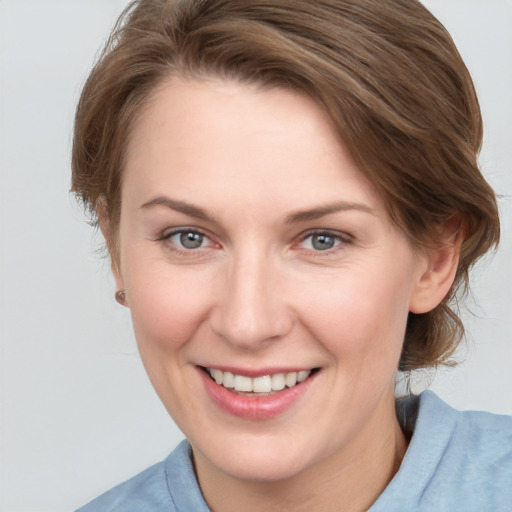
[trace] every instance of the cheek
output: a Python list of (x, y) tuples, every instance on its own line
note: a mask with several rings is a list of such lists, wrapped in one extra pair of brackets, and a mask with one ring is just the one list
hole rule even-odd
[(191, 272), (166, 265), (153, 265), (145, 266), (154, 270), (149, 271), (137, 271), (137, 267), (132, 267), (127, 288), (131, 296), (129, 303), (138, 344), (142, 354), (149, 349), (161, 352), (169, 352), (177, 349), (189, 341), (200, 327), (208, 312), (208, 282), (200, 272)]
[(409, 295), (407, 280), (397, 280), (389, 274), (376, 272), (366, 269), (353, 269), (337, 279), (333, 279), (323, 291), (318, 287), (313, 288), (303, 315), (305, 325), (332, 353), (339, 357), (340, 365), (345, 361), (355, 364), (355, 358), (360, 358), (361, 363), (367, 364), (372, 361), (377, 361), (381, 358), (396, 359), (401, 351), (408, 313)]
[(151, 383), (170, 414), (182, 429), (179, 420), (188, 416), (189, 402), (188, 397), (191, 390), (189, 350), (189, 342), (197, 336), (197, 332), (201, 327), (206, 316), (208, 291), (200, 283), (200, 278), (178, 268), (174, 269), (166, 264), (157, 265), (155, 261), (153, 265), (131, 266), (129, 280), (125, 284), (131, 299), (129, 303), (137, 343), (141, 358)]

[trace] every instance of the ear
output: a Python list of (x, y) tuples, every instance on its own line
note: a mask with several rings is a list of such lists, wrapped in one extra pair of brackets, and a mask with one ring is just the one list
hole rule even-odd
[(411, 297), (409, 308), (410, 312), (419, 314), (429, 312), (439, 305), (449, 292), (453, 284), (458, 266), (460, 253), (460, 249), (463, 239), (462, 229), (460, 229), (460, 222), (456, 222), (456, 229), (452, 228), (454, 223), (450, 223), (443, 228), (442, 233), (436, 246), (431, 248), (426, 249), (423, 257), (425, 263), (423, 271)]
[(111, 231), (108, 219), (106, 199), (101, 195), (97, 200), (95, 209), (100, 229), (105, 240), (111, 263), (111, 268), (115, 281), (117, 291), (125, 290), (124, 281), (121, 274), (119, 256), (114, 239), (114, 235)]

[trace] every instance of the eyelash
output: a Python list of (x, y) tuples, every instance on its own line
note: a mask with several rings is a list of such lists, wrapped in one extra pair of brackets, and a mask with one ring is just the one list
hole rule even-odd
[(327, 256), (341, 250), (346, 246), (353, 242), (353, 238), (350, 234), (326, 230), (313, 230), (299, 236), (298, 244), (303, 244), (306, 240), (311, 239), (316, 236), (323, 236), (334, 239), (335, 243), (334, 247), (323, 250), (307, 249), (313, 256)]
[[(167, 243), (168, 249), (178, 255), (190, 256), (200, 250), (215, 244), (207, 234), (196, 228), (180, 227), (164, 234), (157, 239), (157, 241)], [(335, 240), (335, 245), (331, 248), (320, 250), (312, 248), (305, 249), (311, 254), (315, 256), (329, 255), (339, 250), (345, 246), (353, 243), (353, 237), (349, 234), (326, 230), (313, 230), (300, 235), (294, 245), (295, 246), (302, 244), (307, 240), (317, 236), (324, 236)], [(207, 245), (194, 248), (184, 248), (171, 241), (172, 237), (186, 234), (199, 235), (211, 243)]]
[(195, 228), (180, 227), (169, 232), (165, 232), (156, 240), (167, 244), (167, 249), (179, 255), (189, 256), (197, 251), (204, 248), (203, 246), (196, 248), (187, 248), (181, 247), (175, 243), (171, 241), (172, 237), (179, 235), (189, 234), (196, 235), (200, 235), (205, 240), (210, 241), (210, 245), (213, 245), (213, 243), (208, 235), (201, 231)]

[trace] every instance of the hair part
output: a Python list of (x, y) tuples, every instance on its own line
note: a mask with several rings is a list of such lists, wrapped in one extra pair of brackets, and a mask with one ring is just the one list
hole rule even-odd
[(457, 295), (468, 290), (468, 271), (475, 261), (499, 242), (499, 221), (495, 195), (478, 168), (477, 159), (482, 140), (482, 120), (473, 82), (447, 30), (417, 0), (256, 0), (249, 2), (222, 0), (135, 0), (124, 10), (85, 85), (77, 107), (72, 158), (72, 189), (94, 219), (100, 208), (107, 225), (106, 242), (113, 261), (117, 256), (117, 234), (120, 216), (123, 161), (137, 115), (160, 84), (175, 74), (187, 78), (217, 77), (302, 91), (316, 100), (328, 112), (358, 165), (386, 200), (391, 218), (418, 249), (439, 243), (438, 229), (457, 218), (463, 238), (454, 286), (439, 306), (425, 314), (410, 314), (399, 369), (408, 370), (448, 363), (464, 333), (462, 322), (454, 310)]

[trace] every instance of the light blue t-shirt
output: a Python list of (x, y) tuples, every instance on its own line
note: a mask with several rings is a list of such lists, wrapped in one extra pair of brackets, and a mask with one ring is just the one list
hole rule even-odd
[[(459, 412), (452, 408), (430, 391), (426, 391), (418, 397), (409, 397), (399, 402), (397, 408), (398, 417), (405, 430), (413, 433), (409, 447), (398, 472), (368, 512), (512, 512), (512, 417), (480, 412)], [(190, 444), (184, 440), (166, 459), (106, 493), (76, 512), (209, 512), (198, 485), (192, 465)]]

